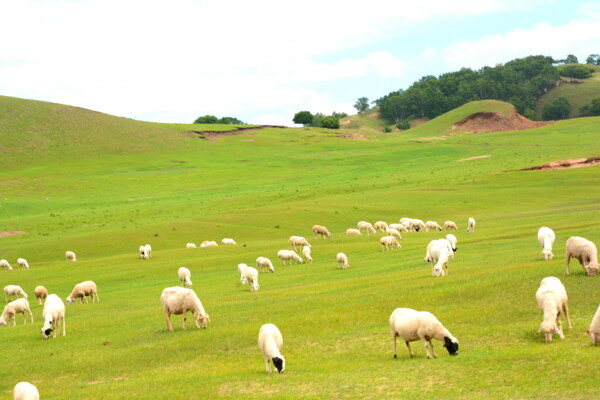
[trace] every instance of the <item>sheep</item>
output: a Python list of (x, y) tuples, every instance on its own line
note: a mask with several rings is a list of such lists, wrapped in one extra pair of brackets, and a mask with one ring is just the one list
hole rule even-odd
[(7, 304), (10, 297), (15, 296), (16, 299), (20, 296), (28, 300), (28, 296), (19, 285), (8, 285), (4, 287), (4, 289), (5, 297)]
[(429, 229), (422, 220), (418, 219), (411, 219), (409, 222), (410, 230), (413, 231), (419, 232), (421, 229), (424, 233), (429, 231)]
[(30, 270), (29, 265), (26, 259), (22, 258), (18, 258), (17, 260), (17, 264), (19, 268), (21, 268), (25, 270)]
[(437, 239), (439, 240), (434, 240), (429, 243), (426, 254), (425, 261), (432, 263), (432, 276), (441, 276), (448, 275), (448, 262), (452, 255), (452, 251), (450, 243), (445, 239)]
[(149, 259), (150, 258), (152, 257), (152, 248), (150, 244), (147, 244), (143, 247), (145, 247), (146, 253)]
[(360, 230), (352, 228), (350, 228), (345, 231), (346, 236), (347, 235), (360, 235), (362, 234)]
[(48, 293), (47, 289), (43, 286), (38, 286), (34, 289), (34, 293), (38, 302), (38, 304), (42, 305), (42, 300), (44, 300), (48, 297)]
[(467, 234), (468, 233), (474, 233), (475, 226), (476, 222), (474, 218), (470, 217), (468, 220)]
[(91, 297), (93, 304), (97, 299), (99, 303), (99, 297), (97, 292), (97, 288), (96, 284), (92, 281), (85, 281), (75, 285), (71, 293), (66, 299), (66, 304), (74, 304), (79, 297), (81, 303), (88, 303), (87, 296)]
[(586, 332), (592, 340), (592, 344), (596, 345), (600, 345), (600, 306), (599, 306), (592, 320), (590, 327)]
[(542, 280), (536, 293), (536, 297), (539, 307), (543, 312), (543, 321), (537, 333), (544, 331), (546, 342), (551, 342), (554, 333), (558, 334), (561, 339), (565, 339), (561, 327), (561, 320), (560, 316), (563, 312), (567, 320), (569, 329), (571, 329), (571, 324), (568, 312), (568, 299), (565, 287), (559, 279), (555, 277), (547, 277)]
[[(286, 265), (284, 261), (285, 260), (294, 260), (299, 263), (302, 264), (303, 262), (302, 258), (293, 250), (282, 250), (278, 251), (277, 256), (280, 260), (281, 264)], [(291, 266), (291, 261), (290, 264)]]
[(400, 219), (399, 223), (404, 226), (407, 232), (413, 231), (412, 230), (411, 224), (412, 218), (406, 218), (406, 217)]
[(248, 265), (244, 263), (239, 263), (238, 266), (238, 272), (240, 276), (241, 285), (242, 284), (246, 284), (246, 280), (244, 279), (245, 275), (245, 272), (248, 267)]
[(393, 224), (389, 224), (389, 228), (391, 229), (395, 229), (400, 232), (408, 232), (408, 230), (405, 225), (404, 225), (400, 223), (395, 223)]
[(302, 251), (303, 256), (304, 256), (306, 264), (307, 263), (312, 263), (313, 260), (311, 256), (311, 248), (307, 246), (303, 246)]
[(542, 252), (545, 261), (549, 261), (553, 258), (552, 247), (555, 240), (555, 235), (552, 229), (545, 227), (541, 227), (538, 231), (538, 241), (542, 248)]
[(386, 235), (395, 237), (397, 239), (402, 239), (402, 237), (400, 233), (397, 229), (392, 228), (388, 228), (386, 231)]
[(225, 238), (220, 242), (224, 245), (235, 245), (237, 244), (234, 239), (229, 238)]
[(203, 241), (200, 246), (201, 248), (208, 247), (217, 247), (218, 245), (215, 241), (211, 241), (207, 240), (205, 241)]
[(6, 270), (10, 271), (14, 270), (13, 269), (7, 260), (3, 259), (1, 259), (0, 262), (0, 267), (1, 267)]
[(240, 272), (240, 279), (242, 284), (250, 283), (250, 291), (258, 291), (260, 287), (258, 281), (258, 272), (255, 268), (247, 266), (246, 264), (238, 264), (238, 272)]
[(20, 298), (9, 303), (5, 306), (3, 311), (0, 317), (0, 326), (6, 326), (12, 317), (13, 321), (13, 326), (16, 325), (16, 314), (21, 313), (23, 314), (24, 324), (26, 324), (26, 317), (25, 313), (26, 311), (30, 314), (31, 322), (34, 322), (30, 307), (28, 300), (24, 298)]
[(62, 336), (66, 336), (65, 310), (65, 306), (61, 299), (55, 294), (50, 294), (45, 301), (42, 315), (44, 319), (44, 324), (41, 330), (42, 335), (44, 339), (48, 339), (53, 330), (55, 339), (57, 336), (58, 327), (62, 324), (63, 330)]
[(322, 238), (326, 237), (330, 239), (331, 235), (327, 228), (323, 226), (319, 225), (314, 225), (312, 228), (313, 236), (314, 234), (315, 239), (317, 239), (317, 235), (321, 235)]
[(378, 229), (382, 231), (382, 232), (386, 232), (389, 227), (387, 223), (383, 221), (377, 221), (374, 225), (374, 229)]
[(336, 258), (338, 266), (338, 268), (342, 268), (345, 269), (349, 268), (349, 265), (347, 256), (343, 253), (337, 253)]
[(76, 254), (72, 251), (67, 251), (65, 252), (66, 262), (72, 261), (73, 262), (77, 262)]
[(15, 385), (13, 392), (13, 400), (39, 400), (39, 393), (36, 387), (32, 384), (28, 382), (20, 382)]
[(452, 252), (455, 253), (457, 252), (457, 239), (455, 235), (451, 234), (447, 234), (446, 237), (446, 239), (450, 244)]
[(594, 243), (582, 237), (572, 236), (566, 241), (566, 275), (570, 275), (570, 271), (569, 267), (571, 258), (576, 258), (583, 267), (587, 274), (587, 275), (592, 276), (596, 275), (600, 267), (598, 263), (597, 249)]
[(185, 247), (189, 249), (193, 249), (197, 248), (195, 244), (190, 242), (191, 243), (186, 243), (186, 246)]
[(394, 246), (398, 248), (402, 248), (400, 244), (394, 236), (385, 236), (380, 239), (380, 243), (382, 248), (382, 251), (387, 250), (388, 250), (391, 245), (393, 250), (393, 246)]
[(273, 324), (265, 324), (259, 329), (258, 344), (264, 356), (266, 368), (266, 372), (269, 373), (272, 371), (270, 364), (271, 360), (279, 373), (283, 373), (285, 370), (285, 358), (280, 352), (283, 345), (283, 339), (280, 330)]
[(275, 270), (271, 260), (265, 257), (258, 257), (256, 260), (256, 266), (265, 269), (269, 270), (271, 272), (275, 272)]
[(442, 231), (442, 229), (440, 225), (437, 222), (433, 221), (427, 221), (425, 224), (428, 230), (433, 230)]
[(364, 221), (360, 221), (357, 225), (359, 231), (366, 230), (368, 235), (372, 233), (373, 234), (377, 233), (376, 232), (375, 228), (368, 222)]
[(436, 339), (444, 342), (444, 346), (448, 351), (451, 356), (457, 355), (459, 348), (458, 340), (450, 333), (434, 315), (429, 312), (423, 311), (418, 311), (407, 308), (396, 308), (389, 317), (390, 329), (393, 341), (394, 358), (397, 358), (396, 339), (398, 337), (402, 338), (405, 342), (411, 357), (415, 357), (409, 343), (413, 341), (421, 340), (425, 348), (427, 358), (431, 358), (429, 347), (434, 355), (433, 356), (437, 358), (431, 339)]
[(177, 315), (183, 314), (183, 329), (186, 329), (187, 312), (191, 311), (194, 317), (195, 324), (197, 328), (200, 328), (199, 322), (205, 329), (207, 326), (207, 321), (210, 322), (209, 316), (205, 311), (200, 300), (194, 291), (191, 289), (179, 287), (170, 287), (163, 290), (160, 298), (163, 305), (166, 317), (166, 324), (168, 332), (173, 330), (170, 320), (171, 313)]
[(187, 287), (190, 288), (192, 287), (191, 274), (190, 270), (188, 268), (184, 267), (180, 267), (178, 270), (178, 276), (181, 283), (183, 287)]
[(143, 245), (142, 244), (139, 248), (140, 258), (143, 259), (149, 259), (149, 255), (145, 246)]
[(455, 222), (453, 221), (445, 221), (444, 224), (445, 230), (458, 230), (458, 228)]
[(292, 236), (289, 238), (289, 242), (292, 246), (295, 251), (299, 246), (304, 246), (311, 247), (311, 246), (304, 237), (298, 236)]
[[(447, 249), (449, 254), (449, 258), (453, 258), (453, 250), (451, 242), (446, 238), (444, 239), (438, 239), (430, 241), (427, 247), (426, 253), (424, 261), (428, 263), (436, 263), (439, 258), (433, 258), (431, 251), (434, 247), (443, 247)], [(439, 253), (434, 254), (437, 256)]]

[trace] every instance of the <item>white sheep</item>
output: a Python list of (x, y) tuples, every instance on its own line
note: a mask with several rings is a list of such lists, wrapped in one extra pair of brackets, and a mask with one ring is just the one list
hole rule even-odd
[(14, 270), (13, 269), (8, 261), (4, 259), (1, 259), (0, 262), (0, 267), (1, 267), (6, 270), (10, 271)]
[(13, 326), (16, 325), (16, 314), (22, 313), (24, 320), (24, 324), (26, 324), (26, 317), (25, 313), (26, 311), (30, 314), (31, 322), (34, 322), (30, 307), (28, 300), (24, 298), (21, 298), (16, 300), (12, 301), (5, 306), (3, 311), (0, 317), (0, 326), (6, 326), (12, 317), (13, 321)]
[(66, 262), (72, 261), (73, 262), (77, 262), (76, 254), (72, 251), (67, 251), (65, 252)]
[(555, 240), (555, 234), (551, 228), (545, 227), (541, 227), (538, 231), (538, 242), (542, 248), (542, 252), (545, 261), (549, 261), (553, 258), (552, 247)]
[(149, 255), (145, 246), (144, 245), (140, 245), (139, 250), (141, 260), (142, 259), (149, 259)]
[(311, 256), (311, 248), (308, 246), (303, 246), (302, 251), (302, 253), (307, 263), (312, 263), (313, 260)]
[(384, 221), (378, 221), (373, 225), (376, 230), (378, 229), (382, 231), (382, 232), (386, 232), (389, 227), (387, 223)]
[(395, 237), (397, 239), (402, 239), (402, 237), (400, 233), (397, 229), (393, 228), (388, 228), (386, 231), (386, 235)]
[(85, 281), (75, 285), (70, 295), (66, 299), (66, 304), (74, 304), (79, 297), (81, 303), (88, 303), (87, 296), (91, 297), (93, 304), (97, 299), (99, 303), (99, 297), (97, 291), (97, 285), (92, 281)]
[(409, 222), (409, 226), (411, 231), (415, 231), (418, 232), (420, 231), (427, 232), (430, 230), (429, 229), (422, 220), (418, 219), (411, 219)]
[(457, 355), (459, 347), (458, 341), (442, 324), (431, 312), (419, 311), (407, 308), (396, 308), (389, 317), (390, 329), (393, 341), (394, 358), (397, 358), (396, 339), (398, 337), (402, 338), (405, 342), (411, 357), (415, 357), (409, 343), (413, 341), (421, 340), (425, 348), (427, 358), (431, 358), (429, 347), (433, 354), (433, 356), (437, 358), (431, 339), (436, 339), (444, 342), (444, 346), (452, 356)]
[(13, 400), (39, 400), (39, 393), (36, 387), (32, 384), (28, 382), (20, 382), (15, 385), (13, 392)]
[(425, 224), (428, 230), (433, 230), (442, 231), (442, 229), (440, 225), (437, 222), (433, 221), (427, 221)]
[[(278, 251), (277, 256), (280, 260), (281, 264), (286, 265), (284, 260), (289, 260), (294, 260), (299, 263), (302, 264), (303, 262), (302, 258), (293, 250), (282, 250)], [(290, 265), (291, 265), (291, 261), (290, 261)]]
[(312, 228), (312, 230), (313, 234), (316, 240), (317, 236), (317, 235), (321, 235), (321, 237), (325, 237), (329, 238), (332, 236), (331, 235), (327, 228), (323, 226), (319, 225), (314, 225)]
[(26, 259), (22, 258), (18, 258), (17, 261), (18, 268), (21, 268), (25, 270), (29, 270), (30, 268), (28, 263)]
[(150, 244), (147, 244), (143, 247), (145, 247), (146, 253), (150, 259), (152, 256), (152, 248)]
[(467, 224), (468, 225), (467, 229), (467, 233), (474, 233), (475, 226), (476, 222), (474, 218), (470, 217)]
[(197, 248), (195, 244), (196, 243), (193, 243), (189, 242), (191, 243), (186, 243), (186, 248), (191, 249), (195, 249)]
[(248, 265), (244, 263), (239, 263), (237, 267), (238, 273), (240, 276), (241, 285), (242, 284), (246, 284), (247, 281), (245, 279), (245, 272), (248, 267)]
[(408, 230), (405, 225), (404, 225), (400, 223), (392, 223), (394, 224), (389, 224), (389, 228), (391, 229), (395, 229), (400, 232), (408, 232)]
[(238, 272), (240, 272), (240, 276), (241, 284), (245, 284), (248, 282), (250, 285), (250, 291), (258, 291), (260, 287), (258, 281), (258, 272), (255, 268), (247, 266), (246, 264), (238, 264)]
[(373, 227), (371, 223), (364, 221), (359, 221), (357, 224), (358, 230), (362, 232), (362, 230), (366, 230), (368, 235), (372, 233), (373, 234), (377, 233), (376, 232), (375, 228)]
[(201, 248), (208, 247), (216, 247), (218, 246), (218, 242), (206, 240), (202, 242), (200, 246)]
[(401, 246), (397, 239), (393, 236), (385, 236), (380, 239), (380, 243), (382, 248), (382, 251), (387, 250), (389, 250), (390, 246), (392, 247), (392, 251), (394, 246), (398, 248), (401, 248)]
[(444, 224), (445, 230), (458, 230), (458, 228), (455, 222), (453, 221), (445, 221)]
[(190, 288), (192, 287), (191, 274), (190, 270), (188, 268), (184, 267), (180, 267), (178, 270), (178, 276), (181, 283), (183, 287), (187, 287)]
[(598, 263), (597, 249), (594, 243), (582, 237), (573, 236), (568, 239), (566, 243), (566, 274), (570, 276), (570, 271), (569, 267), (571, 258), (577, 259), (583, 267), (587, 274), (587, 275), (592, 276), (596, 275), (600, 267)]
[(171, 314), (179, 315), (183, 314), (183, 329), (186, 329), (187, 312), (189, 311), (193, 314), (195, 323), (197, 328), (200, 328), (199, 322), (205, 329), (207, 326), (207, 321), (211, 322), (209, 316), (205, 311), (200, 300), (194, 291), (190, 289), (179, 287), (171, 287), (163, 289), (161, 296), (161, 301), (163, 305), (166, 317), (167, 331), (173, 331), (170, 320)]
[[(447, 234), (446, 237), (446, 239), (450, 244), (452, 252), (455, 253), (457, 252), (457, 239), (455, 235), (451, 234)], [(453, 258), (452, 256), (451, 258)]]
[(234, 239), (228, 238), (223, 238), (221, 242), (224, 245), (235, 245), (237, 244)]
[(431, 251), (434, 247), (445, 247), (448, 251), (450, 258), (453, 258), (453, 250), (451, 242), (446, 238), (442, 239), (438, 239), (430, 241), (427, 247), (425, 256), (424, 261), (428, 263), (436, 263), (439, 258), (435, 257), (438, 253), (432, 256)]
[(560, 316), (563, 312), (567, 320), (569, 329), (571, 329), (571, 325), (568, 310), (568, 299), (565, 287), (559, 279), (555, 277), (547, 277), (542, 280), (536, 293), (536, 297), (539, 307), (543, 312), (543, 321), (537, 333), (544, 331), (546, 342), (551, 342), (553, 333), (558, 334), (561, 339), (565, 339), (561, 328), (561, 320)]
[(26, 298), (24, 299), (28, 299), (28, 296), (19, 285), (8, 285), (4, 287), (4, 290), (6, 302), (8, 302), (10, 297), (15, 296), (16, 299), (20, 296)]
[(266, 367), (266, 372), (270, 374), (271, 370), (270, 362), (272, 361), (279, 374), (285, 372), (285, 358), (280, 352), (283, 345), (283, 339), (280, 330), (273, 324), (265, 324), (259, 329), (258, 344), (264, 356)]
[(44, 324), (41, 330), (42, 335), (44, 339), (48, 339), (53, 330), (54, 332), (54, 338), (56, 338), (58, 329), (62, 323), (64, 337), (66, 335), (65, 312), (65, 306), (61, 299), (55, 294), (50, 294), (45, 301), (42, 315), (44, 319)]
[(431, 262), (432, 266), (432, 276), (441, 276), (448, 275), (448, 261), (453, 255), (450, 243), (445, 239), (438, 239), (430, 242), (427, 248), (425, 259), (426, 262)]
[(340, 268), (346, 269), (350, 267), (347, 256), (343, 253), (339, 252), (341, 253), (337, 253), (336, 258), (338, 266), (338, 268), (342, 267)]
[(275, 269), (270, 259), (265, 257), (258, 257), (256, 260), (256, 266), (261, 268), (266, 269), (271, 272), (275, 272)]
[(38, 286), (34, 289), (34, 293), (38, 302), (40, 305), (44, 302), (41, 302), (46, 299), (48, 297), (48, 293), (47, 289), (43, 286)]
[(599, 306), (592, 320), (590, 327), (586, 332), (592, 340), (592, 344), (596, 345), (600, 345), (600, 306)]
[(350, 228), (345, 231), (346, 236), (347, 235), (361, 235), (361, 231), (357, 229), (351, 228)]
[(311, 246), (304, 237), (298, 236), (292, 236), (289, 238), (289, 242), (295, 250), (300, 246), (304, 246), (311, 247)]

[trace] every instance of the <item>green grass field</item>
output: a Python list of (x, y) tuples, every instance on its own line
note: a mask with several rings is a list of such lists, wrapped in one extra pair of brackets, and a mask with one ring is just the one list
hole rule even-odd
[[(0, 370), (0, 398), (10, 399), (13, 386), (23, 380), (35, 383), (44, 399), (336, 398), (553, 399), (591, 399), (600, 395), (596, 366), (600, 348), (593, 347), (585, 334), (600, 300), (600, 277), (587, 277), (575, 260), (571, 276), (565, 276), (564, 243), (569, 236), (578, 235), (599, 243), (599, 167), (502, 173), (557, 160), (600, 155), (600, 118), (580, 118), (526, 131), (449, 136), (440, 141), (422, 139), (441, 135), (466, 112), (460, 109), (401, 134), (371, 135), (369, 140), (348, 140), (327, 129), (263, 129), (207, 142), (186, 134), (188, 126), (151, 124), (58, 105), (0, 97), (0, 232), (21, 230), (24, 234), (0, 237), (0, 257), (11, 261), (15, 271), (0, 271), (0, 286), (19, 284), (29, 295), (35, 323), (0, 328), (0, 344), (5, 364)], [(343, 232), (361, 220), (394, 222), (405, 216), (437, 221), (454, 220), (458, 223), (458, 251), (446, 277), (434, 278), (423, 259), (428, 242), (445, 234), (441, 232), (403, 234), (402, 249), (382, 253), (377, 236), (346, 237)], [(413, 343), (413, 360), (400, 342), (397, 360), (393, 356), (388, 317), (397, 306), (432, 311), (460, 342), (460, 355), (451, 358), (439, 342), (433, 342), (440, 358), (427, 360), (421, 343)], [(86, 279), (97, 282), (101, 303), (67, 306), (66, 336), (43, 341), (40, 333), (42, 308), (33, 297), (33, 288), (41, 284), (64, 299), (75, 284)], [(207, 329), (196, 329), (188, 317), (188, 330), (181, 330), (182, 316), (171, 317), (175, 332), (167, 332), (160, 297), (163, 288), (178, 285), (177, 268), (188, 266), (196, 290), (212, 320)], [(537, 331), (543, 318), (534, 298), (541, 278), (557, 275), (567, 287), (573, 329), (548, 344)], [(285, 374), (266, 374), (256, 338), (261, 324), (275, 323), (284, 335)], [(289, 235), (304, 235), (313, 245), (313, 264), (280, 266), (275, 252), (289, 247)], [(277, 272), (260, 274), (260, 292), (238, 284), (237, 263), (253, 264), (258, 255), (272, 258)], [(551, 226), (557, 234), (553, 260), (545, 263), (536, 236), (540, 226)], [(226, 238), (234, 238), (239, 245), (186, 250), (185, 243)], [(334, 236), (330, 240), (312, 239), (311, 228), (315, 223), (327, 226)], [(341, 251), (349, 255), (350, 269), (336, 269), (335, 254)], [(154, 256), (149, 260), (138, 259), (138, 246), (150, 242)], [(466, 104), (468, 111), (491, 111), (492, 102)], [(32, 268), (28, 271), (16, 270), (16, 258), (25, 257)], [(465, 233), (468, 216), (478, 220), (475, 234)], [(79, 262), (65, 263), (64, 251), (76, 251)], [(458, 162), (481, 154), (492, 157)]]

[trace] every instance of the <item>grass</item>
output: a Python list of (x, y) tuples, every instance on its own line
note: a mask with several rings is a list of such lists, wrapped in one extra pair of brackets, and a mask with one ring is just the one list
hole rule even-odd
[[(491, 103), (472, 103), (402, 134), (373, 136), (369, 141), (343, 140), (336, 132), (322, 129), (264, 129), (208, 142), (186, 135), (183, 129), (100, 115), (88, 126), (89, 111), (1, 97), (3, 104), (0, 126), (0, 145), (10, 150), (1, 161), (0, 231), (24, 230), (26, 234), (0, 237), (0, 256), (16, 264), (16, 257), (28, 258), (31, 271), (0, 272), (0, 285), (19, 284), (32, 296), (34, 286), (42, 284), (65, 299), (75, 283), (90, 279), (98, 284), (101, 303), (67, 307), (67, 336), (45, 341), (40, 337), (42, 307), (31, 301), (36, 323), (0, 329), (0, 348), (8, 361), (0, 371), (0, 397), (9, 398), (13, 385), (23, 380), (35, 383), (44, 399), (199, 398), (308, 398), (587, 399), (597, 397), (597, 375), (587, 366), (596, 364), (597, 351), (584, 334), (598, 305), (598, 278), (587, 277), (575, 261), (572, 276), (564, 276), (564, 241), (573, 234), (598, 242), (598, 166), (561, 171), (500, 172), (561, 159), (599, 155), (599, 118), (581, 118), (527, 131), (451, 136), (442, 141), (423, 141), (422, 137), (443, 135), (450, 125), (474, 112), (500, 110)], [(360, 220), (393, 222), (404, 216), (458, 223), (459, 251), (449, 267), (450, 276), (434, 279), (423, 259), (427, 243), (443, 233), (404, 233), (402, 249), (382, 253), (376, 236), (346, 237), (343, 232)], [(438, 359), (426, 360), (420, 343), (413, 344), (414, 359), (399, 345), (398, 360), (393, 359), (388, 317), (396, 306), (432, 311), (461, 342), (460, 355), (451, 358), (437, 342)], [(178, 284), (176, 269), (183, 265), (191, 269), (194, 286), (212, 320), (207, 330), (181, 329), (182, 317), (172, 316), (175, 332), (166, 332), (160, 297), (161, 289)], [(559, 276), (568, 290), (573, 330), (548, 345), (537, 331), (542, 318), (534, 296), (542, 277)], [(238, 284), (237, 262), (252, 264), (259, 255), (276, 261), (275, 252), (286, 247), (289, 235), (304, 235), (313, 245), (313, 264), (284, 267), (275, 262), (276, 273), (259, 275), (261, 290), (253, 293)], [(264, 361), (256, 342), (260, 325), (274, 322), (283, 332), (287, 369), (284, 375), (264, 374)], [(537, 228), (547, 225), (556, 231), (555, 259), (544, 263), (536, 237)], [(15, 146), (28, 140), (18, 134), (66, 144), (59, 149), (37, 143), (26, 159), (15, 156)], [(233, 237), (239, 245), (186, 250), (185, 243)], [(325, 225), (334, 234), (330, 240), (312, 239), (309, 229), (316, 223)], [(349, 256), (350, 270), (337, 270), (334, 255), (341, 250)], [(136, 249), (147, 242), (153, 245), (152, 260), (139, 260)], [(472, 215), (478, 222), (475, 234), (465, 234), (466, 219)], [(64, 250), (76, 251), (79, 263), (65, 263)], [(148, 135), (148, 142), (136, 147), (126, 145)], [(461, 162), (457, 160), (485, 154), (492, 157)], [(561, 376), (560, 382), (548, 383), (547, 376)]]

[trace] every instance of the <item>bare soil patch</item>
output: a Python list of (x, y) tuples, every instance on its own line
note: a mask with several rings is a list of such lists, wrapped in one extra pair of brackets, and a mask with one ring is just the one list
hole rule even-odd
[(465, 161), (477, 159), (488, 158), (492, 156), (490, 155), (480, 155), (482, 156), (477, 156), (461, 159), (456, 162), (460, 162)]
[(4, 232), (0, 232), (0, 237), (1, 237), (16, 235), (27, 233), (24, 231), (6, 231)]
[(245, 127), (238, 127), (233, 130), (227, 131), (199, 131), (191, 130), (186, 133), (193, 135), (198, 135), (198, 138), (207, 140), (212, 141), (216, 140), (220, 137), (227, 136), (233, 136), (243, 134), (252, 131), (260, 129), (269, 128), (276, 128), (280, 129), (287, 128), (286, 126), (272, 125), (259, 125), (261, 126)]
[(517, 113), (513, 107), (512, 113), (507, 117), (499, 112), (481, 112), (473, 114), (459, 122), (453, 125), (450, 130), (478, 134), (483, 133), (511, 131), (530, 129), (554, 123), (557, 121), (532, 121)]
[(600, 156), (598, 157), (579, 158), (573, 159), (556, 161), (540, 165), (526, 168), (504, 171), (503, 172), (525, 171), (536, 170), (554, 170), (576, 168), (594, 166), (592, 165), (600, 164)]

